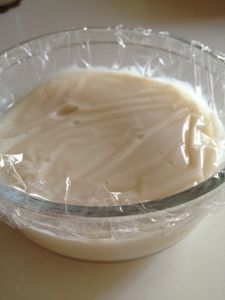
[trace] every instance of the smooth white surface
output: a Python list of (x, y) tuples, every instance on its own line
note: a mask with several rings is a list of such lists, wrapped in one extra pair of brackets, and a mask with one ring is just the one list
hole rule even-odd
[[(225, 300), (225, 208), (219, 214), (202, 222), (196, 230), (184, 240), (175, 246), (157, 255), (131, 262), (108, 264), (96, 264), (77, 261), (58, 256), (42, 249), (27, 240), (16, 231), (0, 223), (0, 299), (9, 300), (40, 300), (59, 300), (63, 299), (94, 300), (134, 300), (139, 299), (166, 300)], [(0, 16), (0, 51), (12, 46), (25, 39), (31, 38), (37, 35), (62, 29), (66, 27), (103, 26), (123, 24), (127, 26), (148, 26), (156, 30), (169, 31), (174, 35), (180, 36), (185, 38), (199, 40), (215, 49), (225, 52), (225, 0), (191, 0), (187, 1), (175, 0), (142, 0), (134, 1), (126, 0), (122, 1), (118, 0), (64, 0), (23, 0), (20, 6)]]

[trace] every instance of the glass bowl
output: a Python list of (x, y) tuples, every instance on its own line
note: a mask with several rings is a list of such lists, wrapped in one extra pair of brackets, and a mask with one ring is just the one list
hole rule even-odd
[[(224, 203), (224, 183), (225, 179), (223, 165), (219, 171), (206, 181), (183, 192), (161, 199), (141, 202), (134, 204), (106, 206), (83, 206), (64, 203), (56, 203), (38, 196), (32, 196), (27, 194), (11, 184), (0, 179), (0, 215), (3, 221), (17, 228), (25, 235), (38, 244), (57, 253), (80, 259), (99, 261), (115, 261), (131, 259), (151, 254), (169, 247), (187, 235), (198, 223), (205, 216), (212, 213)], [(154, 33), (150, 29), (136, 28), (129, 29), (119, 26), (115, 28), (93, 28), (73, 29), (42, 36), (26, 42), (8, 50), (0, 55), (0, 113), (4, 114), (13, 105), (36, 87), (63, 70), (73, 67), (84, 68), (93, 68), (102, 67), (116, 71), (124, 69), (134, 71), (143, 76), (156, 78), (161, 77), (177, 80), (190, 84), (200, 97), (204, 96), (204, 100), (209, 107), (216, 109), (223, 126), (225, 122), (224, 108), (225, 94), (225, 58), (223, 54), (212, 51), (207, 47), (196, 41), (189, 42), (173, 37), (166, 32)]]

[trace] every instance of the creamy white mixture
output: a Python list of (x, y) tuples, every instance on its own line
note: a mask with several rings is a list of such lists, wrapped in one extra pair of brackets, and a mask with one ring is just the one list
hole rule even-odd
[(65, 201), (69, 203), (96, 204), (128, 203), (141, 200), (156, 199), (173, 194), (197, 184), (212, 175), (216, 168), (219, 135), (218, 130), (219, 125), (212, 113), (204, 105), (193, 98), (191, 94), (171, 83), (161, 81), (124, 73), (105, 71), (76, 71), (59, 75), (33, 91), (15, 106), (1, 119), (0, 128), (1, 143), (0, 152), (4, 154), (1, 163), (3, 173), (14, 174), (11, 179), (15, 185), (32, 194), (38, 194), (51, 200), (58, 201)]

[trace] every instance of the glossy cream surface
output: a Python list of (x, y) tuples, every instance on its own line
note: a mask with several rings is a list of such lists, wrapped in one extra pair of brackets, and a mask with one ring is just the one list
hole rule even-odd
[(1, 119), (0, 128), (1, 143), (0, 152), (3, 154), (1, 164), (4, 175), (11, 180), (13, 184), (31, 194), (37, 194), (54, 201), (87, 205), (92, 204), (104, 205), (121, 204), (160, 198), (176, 193), (197, 184), (212, 175), (216, 168), (219, 135), (218, 130), (219, 126), (212, 112), (208, 109), (187, 90), (173, 83), (161, 80), (151, 79), (124, 72), (118, 72), (94, 70), (81, 71), (69, 71), (59, 75), (34, 90), (6, 113)]

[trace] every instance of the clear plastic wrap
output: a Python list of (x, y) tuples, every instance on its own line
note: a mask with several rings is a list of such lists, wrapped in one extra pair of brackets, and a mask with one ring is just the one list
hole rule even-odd
[[(195, 41), (189, 43), (172, 37), (166, 32), (154, 33), (149, 29), (136, 28), (127, 30), (120, 26), (114, 28), (69, 30), (41, 37), (24, 43), (3, 53), (0, 57), (0, 112), (2, 116), (18, 101), (51, 78), (67, 69), (102, 69), (131, 72), (149, 78), (163, 79), (170, 82), (185, 84), (209, 108), (220, 121), (220, 139), (219, 162), (212, 177), (184, 191), (158, 199), (150, 199), (134, 201), (133, 195), (110, 192), (105, 186), (79, 180), (75, 188), (72, 184), (69, 176), (62, 179), (64, 193), (61, 201), (52, 201), (48, 188), (48, 181), (40, 181), (31, 187), (25, 186), (16, 166), (23, 161), (22, 153), (9, 154), (2, 152), (0, 159), (0, 215), (2, 220), (19, 229), (32, 240), (49, 249), (62, 254), (83, 259), (109, 261), (129, 259), (150, 254), (168, 247), (183, 237), (206, 215), (211, 214), (224, 204), (224, 187), (223, 152), (224, 148), (223, 129), (225, 118), (224, 102), (225, 98), (225, 55), (213, 52), (207, 47)], [(81, 202), (69, 201), (74, 195)], [(82, 201), (86, 201), (86, 205), (82, 205)]]

